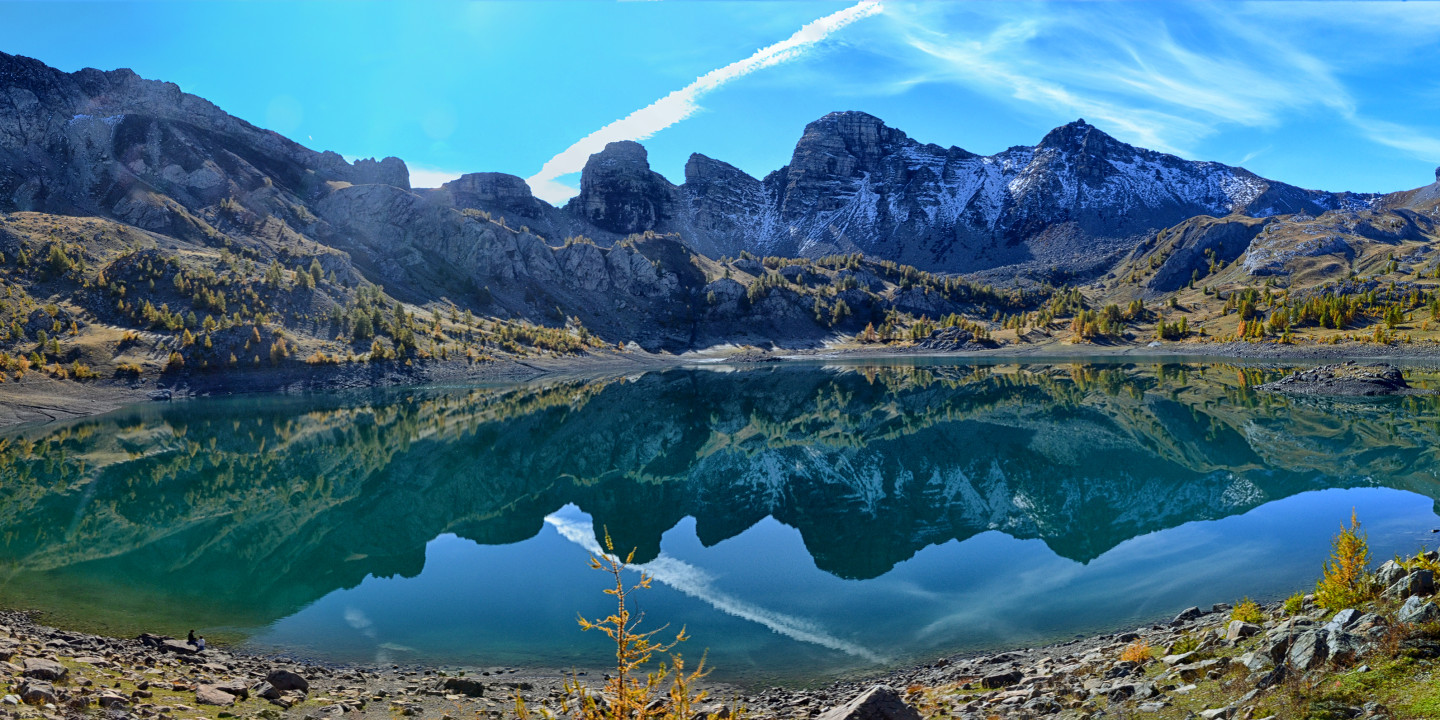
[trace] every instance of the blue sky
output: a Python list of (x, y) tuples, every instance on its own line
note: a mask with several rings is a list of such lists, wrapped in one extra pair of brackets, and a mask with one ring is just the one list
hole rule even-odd
[(688, 154), (699, 151), (761, 176), (785, 164), (806, 123), (834, 110), (866, 110), (919, 140), (987, 154), (1039, 140), (1050, 128), (1081, 117), (1122, 140), (1194, 158), (1241, 165), (1270, 178), (1327, 190), (1392, 191), (1429, 183), (1440, 157), (1440, 7), (1437, 3), (1319, 3), (683, 2), (202, 2), (0, 2), (0, 50), (35, 57), (64, 70), (128, 67), (209, 99), (231, 113), (318, 149), (350, 155), (405, 158), (420, 186), (463, 172), (500, 171), (527, 177), (546, 199), (562, 200), (589, 148), (613, 137), (643, 137), (654, 168), (679, 183)]

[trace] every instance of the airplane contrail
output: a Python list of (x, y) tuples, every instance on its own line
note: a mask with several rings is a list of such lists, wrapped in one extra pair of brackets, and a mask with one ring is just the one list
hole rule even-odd
[(527, 181), (536, 195), (552, 203), (559, 203), (574, 194), (574, 189), (557, 182), (557, 177), (582, 170), (590, 155), (602, 150), (608, 143), (621, 140), (642, 140), (691, 116), (700, 109), (698, 101), (701, 97), (731, 81), (758, 70), (776, 65), (798, 57), (834, 32), (858, 20), (882, 12), (880, 0), (865, 0), (855, 5), (808, 23), (787, 39), (763, 48), (748, 57), (707, 73), (686, 86), (589, 134), (549, 160)]

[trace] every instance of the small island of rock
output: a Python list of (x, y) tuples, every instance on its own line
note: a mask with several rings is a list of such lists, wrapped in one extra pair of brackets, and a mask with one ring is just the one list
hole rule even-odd
[(1424, 392), (1411, 387), (1404, 378), (1400, 370), (1388, 364), (1360, 365), (1352, 361), (1341, 364), (1324, 365), (1297, 372), (1279, 380), (1261, 385), (1257, 388), (1262, 391), (1299, 395), (1350, 396), (1371, 396), (1417, 394)]

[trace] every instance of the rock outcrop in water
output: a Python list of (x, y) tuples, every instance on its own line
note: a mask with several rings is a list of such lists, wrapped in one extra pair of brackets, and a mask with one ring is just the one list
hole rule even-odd
[(1375, 396), (1409, 394), (1414, 392), (1399, 369), (1386, 364), (1372, 365), (1360, 365), (1353, 362), (1325, 365), (1300, 371), (1276, 381), (1259, 386), (1258, 390), (1295, 395), (1340, 396)]

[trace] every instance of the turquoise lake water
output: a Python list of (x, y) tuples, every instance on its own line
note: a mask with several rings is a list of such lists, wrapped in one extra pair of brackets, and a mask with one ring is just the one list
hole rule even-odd
[(433, 388), (300, 397), (233, 398), (146, 405), (76, 422), (10, 429), (0, 438), (0, 605), (44, 610), (57, 622), (119, 634), (190, 630), (249, 647), (338, 662), (600, 668), (609, 653), (600, 636), (580, 632), (574, 618), (606, 613), (605, 576), (586, 567), (605, 530), (655, 582), (637, 598), (649, 624), (688, 628), (687, 658), (707, 652), (717, 680), (806, 683), (931, 659), (941, 654), (1051, 641), (1163, 620), (1187, 606), (1282, 597), (1313, 585), (1333, 535), (1353, 511), (1363, 520), (1377, 558), (1436, 544), (1440, 407), (1432, 396), (1358, 401), (1285, 399), (1252, 391), (1281, 369), (1216, 363), (964, 365), (921, 362), (680, 369), (628, 377), (490, 387)]

